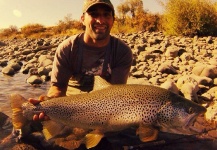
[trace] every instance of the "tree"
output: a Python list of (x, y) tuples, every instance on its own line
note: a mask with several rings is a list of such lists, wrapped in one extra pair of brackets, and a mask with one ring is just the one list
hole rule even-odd
[(162, 26), (166, 34), (175, 35), (191, 35), (189, 36), (198, 35), (202, 36), (207, 35), (214, 35), (216, 34), (217, 26), (217, 11), (214, 6), (214, 5), (211, 1), (207, 0), (190, 0), (192, 1), (186, 0), (167, 0), (166, 2), (161, 1), (164, 7), (165, 7), (165, 11), (163, 15)]

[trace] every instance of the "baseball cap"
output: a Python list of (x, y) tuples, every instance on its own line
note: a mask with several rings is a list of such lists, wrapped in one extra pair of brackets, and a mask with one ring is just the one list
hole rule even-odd
[(98, 4), (102, 4), (106, 5), (112, 9), (112, 10), (114, 14), (114, 9), (113, 5), (110, 0), (84, 0), (83, 11), (83, 13), (87, 11), (91, 6)]

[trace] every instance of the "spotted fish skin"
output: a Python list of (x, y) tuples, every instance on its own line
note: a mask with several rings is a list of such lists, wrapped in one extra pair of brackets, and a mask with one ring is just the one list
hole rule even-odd
[[(191, 131), (190, 126), (197, 116), (202, 113), (205, 113), (206, 109), (205, 108), (170, 91), (156, 86), (146, 85), (112, 85), (108, 84), (99, 88), (94, 87), (94, 91), (89, 93), (74, 95), (66, 97), (53, 98), (49, 100), (41, 102), (40, 104), (35, 106), (30, 103), (26, 102), (22, 104), (22, 108), (18, 111), (21, 111), (23, 116), (31, 120), (34, 114), (38, 114), (43, 111), (50, 119), (50, 120), (72, 128), (76, 127), (91, 131), (91, 133), (86, 135), (85, 143), (88, 149), (89, 148), (96, 146), (105, 133), (120, 131), (132, 127), (137, 128), (136, 134), (138, 134), (141, 141), (145, 142), (155, 140), (159, 129), (164, 132), (189, 135), (196, 133)], [(12, 104), (12, 108), (18, 106), (18, 99), (25, 99), (18, 95), (12, 95), (11, 98)], [(21, 128), (24, 124), (15, 122), (16, 128)], [(13, 119), (17, 122), (20, 119)], [(20, 116), (17, 118), (25, 119)], [(13, 109), (17, 112), (17, 108)], [(94, 138), (96, 140), (88, 140)]]

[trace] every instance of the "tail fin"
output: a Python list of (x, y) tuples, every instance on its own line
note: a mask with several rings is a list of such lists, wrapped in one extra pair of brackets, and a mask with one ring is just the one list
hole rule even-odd
[(23, 116), (22, 111), (22, 105), (25, 101), (26, 102), (28, 101), (20, 95), (18, 94), (11, 94), (9, 98), (11, 102), (12, 114), (12, 120), (14, 128), (15, 129), (21, 129), (27, 124), (28, 120)]

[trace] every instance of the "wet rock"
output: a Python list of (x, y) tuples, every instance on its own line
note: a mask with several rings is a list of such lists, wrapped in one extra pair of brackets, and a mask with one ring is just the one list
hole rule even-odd
[(28, 74), (30, 69), (35, 67), (34, 64), (30, 63), (25, 64), (23, 67), (22, 65), (21, 72), (24, 74)]
[(7, 66), (3, 68), (2, 71), (3, 74), (10, 75), (11, 76), (15, 74), (15, 70), (11, 67), (9, 66)]
[(31, 76), (27, 78), (26, 82), (33, 85), (38, 84), (44, 83), (43, 82), (42, 78), (36, 75), (31, 75)]
[(7, 60), (0, 60), (0, 66), (3, 67), (7, 66), (8, 62)]
[(50, 71), (49, 69), (48, 71), (48, 69), (44, 67), (40, 67), (39, 69), (38, 67), (38, 73), (41, 77), (43, 75), (48, 76), (48, 75)]
[(16, 63), (12, 63), (8, 64), (7, 68), (8, 67), (13, 68), (15, 72), (16, 71), (19, 71), (21, 68), (20, 64), (15, 62)]

